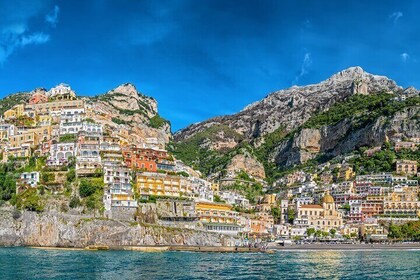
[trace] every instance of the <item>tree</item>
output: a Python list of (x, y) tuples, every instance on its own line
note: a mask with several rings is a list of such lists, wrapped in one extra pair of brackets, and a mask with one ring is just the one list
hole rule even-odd
[(85, 197), (91, 196), (92, 195), (97, 191), (103, 191), (104, 184), (102, 178), (93, 178), (91, 179), (82, 179), (80, 182), (79, 189), (79, 193), (82, 198)]
[(331, 228), (329, 232), (333, 238), (334, 236), (335, 238), (336, 231), (337, 233), (336, 229), (332, 228), (332, 230)]
[(278, 207), (271, 207), (271, 212), (275, 222), (278, 222), (280, 220), (281, 216), (281, 209)]
[(44, 206), (41, 200), (41, 199), (37, 193), (37, 190), (33, 188), (30, 188), (25, 191), (18, 195), (17, 194), (16, 201), (16, 205), (18, 209), (25, 209), (31, 211), (41, 212), (44, 210)]
[(316, 231), (314, 228), (308, 228), (306, 231), (307, 236), (309, 237), (313, 235), (315, 235)]
[(402, 234), (399, 226), (395, 225), (396, 224), (391, 224), (389, 227), (389, 232), (388, 236), (395, 239), (399, 239), (402, 238)]
[(316, 230), (315, 234), (313, 235), (316, 237), (321, 237), (322, 235), (322, 231), (320, 230)]
[(225, 203), (225, 201), (221, 199), (222, 198), (218, 195), (214, 195), (214, 202), (221, 203)]
[(74, 170), (73, 168), (69, 170), (66, 175), (67, 182), (71, 183), (72, 181), (73, 183), (76, 177), (76, 175), (75, 168)]
[(295, 217), (295, 209), (293, 208), (288, 208), (287, 212), (288, 222), (291, 224), (293, 224)]

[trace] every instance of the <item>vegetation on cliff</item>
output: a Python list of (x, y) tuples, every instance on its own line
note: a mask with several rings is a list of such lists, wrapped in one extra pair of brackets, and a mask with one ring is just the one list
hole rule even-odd
[(234, 141), (240, 141), (244, 138), (238, 133), (226, 125), (215, 125), (195, 134), (195, 135), (182, 142), (173, 142), (168, 145), (168, 150), (184, 162), (206, 175), (223, 170), (229, 161), (236, 153), (239, 147), (234, 149), (229, 148), (225, 148), (218, 150), (210, 148), (208, 143), (219, 139), (221, 134), (225, 138), (231, 138), (236, 140)]
[(29, 95), (26, 93), (17, 93), (8, 96), (0, 100), (0, 115), (3, 115), (4, 112), (16, 105), (27, 102), (29, 99)]

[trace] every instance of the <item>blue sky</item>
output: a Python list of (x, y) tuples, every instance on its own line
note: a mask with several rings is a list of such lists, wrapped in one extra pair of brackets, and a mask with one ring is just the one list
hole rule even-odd
[(108, 1), (0, 0), (0, 97), (18, 91), (29, 91), (37, 87), (50, 88), (61, 82), (69, 83), (80, 95), (91, 95), (105, 92), (125, 82), (135, 83), (139, 91), (158, 99), (160, 114), (171, 121), (175, 131), (188, 125), (214, 116), (235, 113), (251, 102), (257, 101), (273, 91), (296, 85), (316, 83), (347, 67), (359, 65), (369, 72), (388, 76), (404, 87), (413, 86), (420, 88), (418, 76), (420, 72), (420, 1), (243, 1), (192, 0), (188, 1)]

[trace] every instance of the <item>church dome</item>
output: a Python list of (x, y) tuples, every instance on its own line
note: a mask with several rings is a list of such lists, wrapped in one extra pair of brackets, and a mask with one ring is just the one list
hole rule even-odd
[(334, 199), (329, 193), (328, 191), (326, 194), (322, 199), (322, 203), (334, 203)]

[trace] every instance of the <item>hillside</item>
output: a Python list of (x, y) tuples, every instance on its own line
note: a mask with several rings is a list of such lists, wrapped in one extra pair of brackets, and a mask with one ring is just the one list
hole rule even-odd
[(136, 87), (133, 84), (127, 83), (119, 86), (103, 94), (91, 97), (86, 97), (85, 99), (87, 103), (92, 105), (95, 113), (96, 111), (98, 115), (112, 116), (106, 123), (111, 126), (121, 125), (127, 125), (127, 128), (135, 131), (137, 135), (143, 138), (152, 137), (157, 138), (160, 143), (168, 143), (171, 136), (170, 122), (162, 118), (158, 113), (158, 104), (156, 99), (145, 95), (138, 91)]
[[(156, 138), (158, 142), (163, 144), (168, 143), (171, 136), (170, 122), (161, 117), (158, 113), (158, 103), (154, 98), (147, 96), (137, 90), (133, 84), (127, 83), (119, 86), (103, 94), (92, 96), (81, 97), (92, 109), (93, 114), (95, 114), (95, 119), (99, 120), (103, 123), (111, 127), (115, 127), (119, 125), (126, 125), (128, 130), (132, 130), (137, 133), (140, 137), (147, 138), (147, 137)], [(33, 94), (40, 92), (47, 93), (47, 89), (37, 88), (30, 92), (23, 92), (11, 94), (0, 100), (0, 114), (2, 114), (7, 110), (18, 104), (27, 102)]]
[[(276, 177), (276, 173), (315, 158), (322, 160), (350, 152), (360, 146), (373, 146), (384, 142), (385, 138), (397, 134), (403, 134), (403, 137), (412, 137), (417, 135), (420, 130), (418, 119), (419, 109), (419, 91), (412, 88), (404, 89), (387, 77), (369, 74), (359, 67), (353, 67), (333, 75), (328, 79), (317, 84), (299, 87), (295, 86), (288, 89), (272, 93), (263, 99), (248, 106), (237, 114), (219, 117), (195, 124), (175, 133), (174, 142), (171, 146), (172, 152), (187, 163), (195, 166), (208, 175), (222, 177), (226, 175), (223, 170), (232, 163), (231, 158), (245, 149), (258, 161), (264, 165), (267, 176), (271, 178)], [(187, 150), (205, 151), (192, 158)]]

